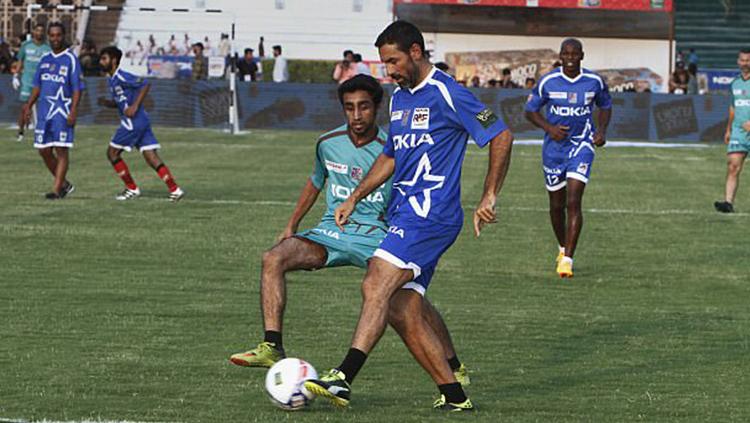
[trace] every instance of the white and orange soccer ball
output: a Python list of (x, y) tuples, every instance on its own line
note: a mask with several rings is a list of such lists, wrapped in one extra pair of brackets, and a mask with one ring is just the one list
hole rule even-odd
[(275, 363), (269, 370), (266, 376), (265, 385), (266, 390), (273, 403), (284, 410), (298, 410), (303, 408), (309, 404), (316, 397), (304, 387), (304, 381), (311, 379), (317, 379), (318, 376), (316, 371), (312, 365), (303, 360), (295, 358), (285, 358)]

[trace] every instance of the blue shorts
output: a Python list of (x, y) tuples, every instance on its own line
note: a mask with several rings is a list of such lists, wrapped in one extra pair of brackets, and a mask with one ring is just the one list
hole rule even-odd
[(118, 127), (118, 128), (111, 140), (110, 146), (130, 152), (133, 148), (137, 148), (141, 152), (148, 150), (152, 150), (161, 148), (153, 133), (150, 124), (140, 128), (137, 127), (132, 130), (129, 130), (122, 126)]
[(595, 156), (594, 148), (592, 143), (584, 141), (576, 145), (568, 142), (564, 144), (552, 141), (544, 145), (542, 153), (543, 157), (542, 161), (546, 187), (548, 191), (552, 192), (557, 191), (565, 187), (567, 183), (567, 179), (575, 179), (587, 184), (589, 180), (592, 166)]
[(366, 268), (369, 260), (382, 241), (386, 233), (385, 224), (364, 224), (350, 223), (345, 226), (345, 232), (341, 231), (333, 222), (321, 222), (317, 227), (298, 233), (297, 237), (306, 239), (321, 245), (327, 250), (327, 259), (325, 267), (351, 266)]
[(58, 115), (46, 120), (39, 120), (35, 130), (34, 143), (34, 147), (40, 149), (51, 147), (59, 147), (72, 148), (74, 140), (74, 127), (69, 126), (66, 118)]
[(442, 225), (429, 221), (408, 221), (400, 222), (395, 218), (385, 237), (374, 255), (402, 269), (412, 270), (414, 274), (414, 280), (405, 284), (403, 288), (412, 289), (423, 295), (428, 287), (438, 262), (440, 258), (455, 241), (461, 230), (461, 226)]

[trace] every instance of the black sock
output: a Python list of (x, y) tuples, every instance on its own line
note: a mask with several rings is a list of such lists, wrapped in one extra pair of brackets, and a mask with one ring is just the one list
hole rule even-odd
[(459, 382), (454, 383), (444, 384), (438, 386), (440, 393), (445, 396), (446, 402), (451, 403), (457, 404), (462, 403), (467, 400), (467, 398)]
[(266, 342), (273, 343), (278, 350), (283, 351), (282, 335), (281, 332), (275, 331), (265, 331), (264, 340)]
[(448, 359), (448, 363), (452, 371), (455, 371), (459, 369), (461, 365), (461, 363), (456, 354), (454, 356)]
[(355, 348), (350, 348), (344, 360), (338, 368), (345, 376), (347, 382), (351, 384), (367, 358), (367, 354)]

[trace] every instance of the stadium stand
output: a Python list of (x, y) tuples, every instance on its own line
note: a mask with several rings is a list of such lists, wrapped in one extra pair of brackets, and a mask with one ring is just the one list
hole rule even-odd
[(734, 68), (736, 64), (736, 53), (741, 48), (747, 48), (750, 37), (750, 28), (747, 24), (750, 19), (750, 2), (743, 0), (729, 0), (725, 2), (714, 0), (693, 0), (676, 2), (675, 31), (678, 51), (694, 48), (701, 61), (700, 68)]

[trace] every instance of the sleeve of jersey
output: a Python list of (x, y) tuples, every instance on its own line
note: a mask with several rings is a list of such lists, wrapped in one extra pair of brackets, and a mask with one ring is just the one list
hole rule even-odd
[(530, 112), (539, 112), (543, 108), (547, 101), (546, 96), (541, 86), (537, 85), (538, 86), (534, 87), (528, 97), (525, 109), (525, 111)]
[(321, 145), (316, 146), (316, 156), (314, 164), (314, 168), (312, 173), (310, 177), (310, 180), (315, 187), (319, 190), (322, 190), (325, 180), (327, 176), (327, 171), (324, 164), (322, 163), (319, 150)]
[(126, 80), (123, 84), (131, 88), (137, 89), (141, 89), (146, 83), (146, 79), (132, 74), (128, 74), (126, 77)]
[(595, 99), (597, 107), (601, 109), (610, 109), (612, 106), (612, 102), (610, 93), (607, 84), (603, 81), (602, 87), (597, 94)]
[(499, 117), (489, 108), (481, 102), (467, 89), (461, 86), (459, 86), (451, 92), (452, 102), (461, 125), (471, 136), (479, 147), (483, 147), (499, 134), (508, 129), (503, 120)]
[(75, 69), (71, 73), (70, 77), (71, 85), (73, 91), (82, 91), (86, 88), (82, 77), (81, 70), (81, 65), (77, 58), (74, 57), (75, 63), (73, 67)]

